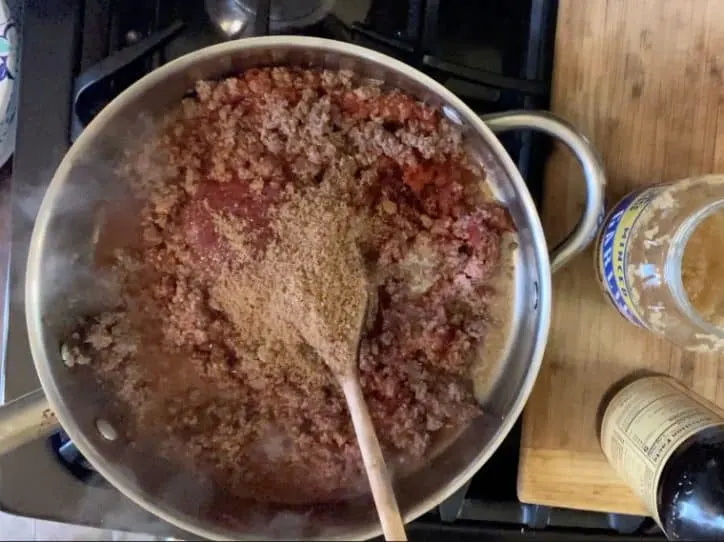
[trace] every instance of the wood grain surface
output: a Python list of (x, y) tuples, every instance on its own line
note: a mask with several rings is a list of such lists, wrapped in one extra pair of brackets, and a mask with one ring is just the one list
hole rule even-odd
[[(552, 109), (585, 132), (603, 156), (608, 176), (607, 200), (610, 205), (636, 187), (692, 175), (724, 171), (724, 0), (560, 0), (556, 41)], [(637, 369), (646, 368), (671, 374), (709, 399), (724, 407), (724, 358), (690, 354), (626, 322), (604, 299), (595, 278), (591, 250), (555, 276), (552, 325), (542, 370), (524, 414), (518, 494), (523, 502), (636, 514), (647, 513), (629, 489), (620, 482), (601, 453), (596, 434), (596, 412), (603, 394), (614, 382)], [(544, 200), (543, 222), (550, 245), (561, 238), (580, 213), (583, 200), (581, 174), (575, 162), (561, 149), (556, 149), (549, 163)]]

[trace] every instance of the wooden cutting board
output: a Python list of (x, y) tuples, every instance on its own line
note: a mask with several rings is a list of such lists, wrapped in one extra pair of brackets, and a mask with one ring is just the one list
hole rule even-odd
[[(631, 189), (656, 182), (712, 172), (724, 172), (724, 0), (560, 0), (556, 40), (552, 109), (585, 132), (603, 156), (608, 176), (607, 200), (610, 206)], [(555, 276), (552, 324), (543, 367), (524, 414), (518, 494), (522, 502), (645, 515), (645, 510), (629, 489), (619, 481), (601, 453), (595, 431), (596, 410), (605, 391), (617, 380), (636, 369), (645, 368), (668, 373), (724, 407), (724, 357), (689, 354), (624, 321), (602, 296), (595, 278), (591, 250)], [(543, 221), (550, 244), (561, 238), (579, 214), (583, 202), (581, 175), (576, 163), (561, 149), (555, 149), (547, 173)]]

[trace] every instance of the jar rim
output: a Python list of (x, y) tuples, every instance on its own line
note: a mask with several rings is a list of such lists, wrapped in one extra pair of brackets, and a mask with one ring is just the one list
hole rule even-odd
[(708, 218), (718, 212), (724, 212), (724, 198), (707, 203), (690, 216), (678, 227), (672, 239), (666, 260), (665, 269), (665, 279), (679, 308), (688, 319), (705, 334), (710, 335), (717, 341), (724, 340), (724, 327), (717, 326), (704, 318), (694, 306), (684, 287), (682, 275), (682, 263), (686, 247), (695, 230)]

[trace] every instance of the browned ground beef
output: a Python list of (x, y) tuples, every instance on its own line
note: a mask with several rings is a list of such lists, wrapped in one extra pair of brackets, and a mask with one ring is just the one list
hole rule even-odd
[(361, 383), (379, 438), (389, 458), (402, 465), (423, 459), (438, 432), (461, 427), (479, 413), (469, 376), (472, 354), (485, 338), (491, 280), (497, 271), (502, 234), (513, 229), (505, 208), (487, 198), (479, 188), (484, 175), (466, 157), (459, 132), (434, 109), (400, 93), (342, 72), (273, 68), (250, 70), (221, 81), (201, 81), (152, 138), (130, 152), (123, 170), (142, 204), (142, 236), (137, 246), (117, 250), (113, 266), (123, 285), (124, 297), (117, 310), (84, 320), (71, 340), (71, 360), (92, 373), (129, 413), (126, 433), (131, 442), (154, 442), (157, 450), (172, 460), (215, 477), (235, 494), (279, 502), (329, 502), (366, 489), (361, 460), (342, 394), (326, 368), (293, 329), (253, 317), (253, 306), (278, 278), (246, 296), (243, 307), (224, 286), (229, 275), (251, 267), (280, 233), (276, 217), (296, 197), (338, 202), (353, 211), (362, 253), (376, 276), (378, 309), (363, 341), (359, 366)]

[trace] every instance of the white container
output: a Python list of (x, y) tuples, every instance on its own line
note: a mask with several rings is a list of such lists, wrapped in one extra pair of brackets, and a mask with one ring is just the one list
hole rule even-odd
[(2, 0), (0, 4), (0, 166), (4, 165), (13, 153), (15, 144), (17, 82), (19, 63), (19, 11), (14, 5)]

